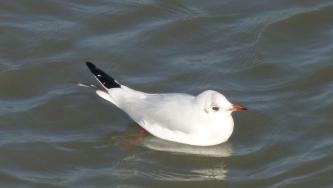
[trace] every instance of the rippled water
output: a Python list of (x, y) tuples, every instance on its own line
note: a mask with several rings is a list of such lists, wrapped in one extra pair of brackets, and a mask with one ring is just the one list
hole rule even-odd
[[(284, 0), (280, 1), (183, 1), (177, 0), (155, 1), (148, 0), (80, 1), (64, 1), (23, 0), (23, 1), (0, 1), (0, 152), (0, 187), (294, 187), (333, 187), (333, 142), (332, 137), (333, 97), (333, 1)], [(163, 141), (148, 135), (142, 140), (137, 139), (139, 127), (123, 113), (110, 104), (97, 97), (91, 90), (77, 87), (71, 81), (95, 82), (83, 63), (88, 60), (94, 62), (121, 81), (134, 88), (150, 92), (184, 92), (196, 94), (206, 89), (214, 89), (222, 92), (234, 103), (244, 104), (250, 111), (234, 115), (236, 124), (235, 131), (228, 143), (210, 147), (194, 147)]]

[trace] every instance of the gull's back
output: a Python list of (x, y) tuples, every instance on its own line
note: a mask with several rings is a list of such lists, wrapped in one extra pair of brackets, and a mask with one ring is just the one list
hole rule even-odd
[(122, 86), (124, 88), (119, 88), (116, 95), (114, 91), (110, 93), (111, 97), (115, 100), (117, 106), (125, 112), (134, 120), (144, 128), (153, 134), (154, 130), (159, 129), (166, 131), (178, 131), (186, 133), (190, 131), (190, 127), (188, 126), (189, 118), (193, 118), (193, 112), (195, 104), (195, 97), (191, 95), (185, 94), (176, 93), (172, 94), (149, 94), (141, 92), (136, 91)]

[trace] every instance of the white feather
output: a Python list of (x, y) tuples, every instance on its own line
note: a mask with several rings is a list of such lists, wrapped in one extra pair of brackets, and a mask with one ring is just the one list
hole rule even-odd
[(191, 95), (178, 93), (170, 94), (149, 94), (134, 90), (122, 85), (121, 88), (112, 88), (108, 90), (108, 93), (100, 90), (96, 91), (99, 96), (111, 102), (128, 114), (129, 116), (141, 126), (153, 135), (162, 139), (193, 145), (198, 145), (202, 146), (215, 145), (226, 141), (231, 136), (233, 129), (233, 121), (230, 111), (225, 111), (221, 110), (221, 112), (208, 113), (204, 109), (207, 105), (207, 99), (217, 97), (214, 102), (222, 105), (226, 105), (226, 109), (231, 107), (231, 103), (225, 99), (223, 95), (214, 91), (206, 91), (196, 97)]

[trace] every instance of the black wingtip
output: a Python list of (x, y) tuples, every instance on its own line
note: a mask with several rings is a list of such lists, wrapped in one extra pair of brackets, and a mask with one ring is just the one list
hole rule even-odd
[(86, 64), (90, 70), (96, 68), (96, 66), (92, 63), (88, 61), (87, 60)]
[(113, 88), (120, 88), (121, 86), (110, 76), (105, 73), (105, 72), (98, 68), (92, 63), (88, 61), (87, 60), (86, 64), (89, 69), (95, 76), (98, 80), (104, 87), (108, 89)]

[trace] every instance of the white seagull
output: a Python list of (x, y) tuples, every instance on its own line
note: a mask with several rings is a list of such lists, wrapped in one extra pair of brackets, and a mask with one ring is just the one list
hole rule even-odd
[(210, 90), (205, 91), (196, 96), (180, 93), (152, 94), (146, 93), (132, 89), (117, 82), (110, 76), (90, 62), (86, 62), (87, 66), (104, 88), (104, 90), (96, 90), (97, 95), (112, 103), (125, 112), (144, 129), (153, 135), (162, 139), (191, 145), (204, 146), (216, 145), (227, 141), (233, 132), (234, 122), (231, 113), (234, 111), (243, 111), (247, 109), (239, 105), (234, 105), (228, 101), (224, 95), (216, 91)]

